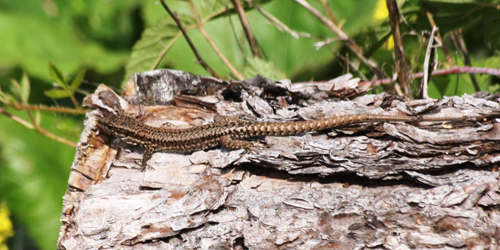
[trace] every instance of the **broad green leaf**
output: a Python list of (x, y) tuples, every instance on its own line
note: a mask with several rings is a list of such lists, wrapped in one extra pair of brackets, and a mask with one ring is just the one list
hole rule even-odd
[(267, 62), (257, 57), (250, 57), (246, 59), (246, 65), (243, 71), (243, 76), (247, 79), (255, 77), (257, 75), (267, 78), (277, 80), (285, 79), (286, 78), (285, 74), (277, 69), (273, 62)]
[[(164, 57), (171, 48), (174, 43), (182, 36), (182, 33), (173, 19), (165, 12), (165, 17), (159, 20), (157, 24), (144, 30), (141, 38), (134, 46), (129, 60), (126, 67), (126, 71), (122, 85), (124, 86), (132, 74), (139, 72), (148, 71), (156, 69)], [(209, 1), (196, 1), (196, 6), (201, 22), (205, 23), (213, 17), (226, 12), (231, 4), (226, 0), (211, 0)], [(196, 21), (188, 8), (184, 5), (184, 13), (179, 14), (178, 9), (172, 9), (172, 5), (168, 7), (177, 14), (181, 22), (184, 29), (188, 31), (196, 27)], [(189, 53), (190, 57), (193, 58), (192, 53)]]
[(44, 94), (49, 97), (52, 98), (57, 99), (66, 98), (71, 96), (71, 92), (68, 90), (58, 89), (54, 89), (56, 90), (45, 91)]
[(446, 95), (447, 92), (456, 92), (456, 78), (452, 78), (454, 77), (450, 75), (446, 75), (442, 76), (432, 77), (430, 82), (429, 83), (428, 95), (432, 98), (439, 98)]
[(86, 71), (86, 69), (84, 69), (80, 71), (74, 79), (71, 84), (71, 93), (74, 94), (77, 90), (81, 84), (85, 75)]
[(51, 76), (63, 89), (68, 91), (69, 93), (69, 87), (67, 82), (64, 76), (60, 70), (51, 62), (49, 62), (49, 71)]
[[(495, 69), (498, 69), (500, 64), (500, 56), (492, 56), (484, 59), (476, 60), (472, 60), (472, 65), (475, 67)], [(491, 75), (483, 74), (474, 74), (477, 81), (481, 91), (491, 91), (491, 86), (499, 84), (494, 84), (493, 79)], [(462, 78), (467, 87), (464, 93), (474, 93), (473, 84), (471, 79), (468, 74), (461, 74)]]
[(429, 26), (427, 18), (423, 12), (427, 10), (433, 15), (433, 18), (441, 33), (445, 33), (454, 29), (467, 27), (468, 25), (482, 16), (484, 11), (487, 7), (480, 4), (484, 1), (472, 0), (460, 0), (456, 1), (452, 0), (424, 0), (422, 4), (420, 19), (418, 23), (421, 29)]
[[(156, 69), (175, 43), (183, 36), (175, 21), (165, 12), (164, 17), (158, 20), (156, 24), (150, 27), (145, 29), (140, 40), (134, 46), (130, 58), (127, 64), (124, 79), (122, 86), (126, 84), (131, 75), (138, 72), (148, 71)], [(202, 26), (220, 17), (233, 14), (232, 9), (232, 1), (228, 0), (195, 0), (194, 4)], [(178, 15), (184, 29), (188, 31), (196, 28), (196, 23), (193, 13), (188, 2), (175, 2), (167, 1), (170, 9)], [(187, 60), (192, 61), (196, 60), (190, 48), (187, 48), (181, 52), (182, 57), (173, 60)], [(198, 47), (197, 37), (193, 37), (193, 32), (189, 33), (191, 39)], [(200, 54), (205, 54), (206, 49), (196, 48)], [(225, 30), (224, 39), (231, 29)], [(211, 51), (213, 48), (206, 48)], [(268, 1), (258, 1), (264, 3)], [(206, 39), (201, 38), (203, 42)], [(180, 39), (184, 42), (186, 40)]]
[[(50, 82), (51, 78), (46, 64), (50, 61), (57, 65), (64, 72), (76, 72), (83, 67), (89, 68), (101, 73), (110, 73), (119, 69), (126, 61), (130, 48), (116, 49), (116, 44), (123, 42), (120, 37), (114, 36), (114, 44), (109, 42), (109, 48), (95, 40), (94, 34), (85, 34), (83, 25), (81, 21), (82, 17), (89, 18), (85, 13), (80, 14), (71, 9), (67, 5), (76, 2), (86, 5), (94, 2), (92, 9), (101, 9), (97, 6), (105, 6), (95, 0), (81, 1), (61, 1), (51, 2), (57, 13), (51, 13), (43, 6), (43, 2), (30, 0), (24, 1), (0, 1), (0, 32), (2, 36), (2, 46), (0, 46), (0, 64), (4, 67), (19, 67), (31, 77)], [(93, 16), (93, 20), (98, 28), (102, 26), (102, 16)], [(109, 29), (112, 34), (122, 24), (117, 20), (108, 20), (114, 22), (114, 29)], [(132, 23), (132, 18), (128, 15), (125, 20)], [(5, 5), (16, 5), (8, 7), (4, 8)], [(130, 28), (127, 32), (132, 35)], [(22, 3), (17, 6), (16, 2)]]
[(182, 35), (175, 23), (171, 18), (165, 17), (158, 22), (156, 26), (148, 28), (144, 31), (141, 38), (134, 46), (129, 60), (126, 67), (126, 71), (124, 81), (122, 84), (124, 86), (129, 77), (134, 73), (152, 70), (156, 68), (163, 57), (168, 51), (176, 40)]
[[(292, 1), (271, 1), (267, 4), (259, 5), (290, 28), (298, 32), (306, 32), (311, 34), (312, 38), (303, 38), (297, 39), (287, 33), (283, 33), (270, 24), (268, 20), (255, 10), (247, 11), (248, 19), (266, 60), (274, 63), (279, 70), (286, 73), (287, 77), (298, 79), (310, 79), (315, 77), (311, 74), (336, 58), (334, 51), (341, 47), (341, 41), (318, 50), (313, 46), (319, 38), (336, 37), (325, 25), (321, 23), (310, 13)], [(231, 17), (221, 13), (224, 18), (211, 19), (204, 26), (218, 47), (238, 71), (242, 72), (245, 66), (245, 58), (250, 57), (251, 53), (238, 17), (233, 11)], [(348, 31), (348, 34), (361, 32), (372, 21), (371, 15), (359, 15), (360, 10), (372, 11), (376, 2), (334, 1), (330, 5), (340, 21), (345, 22), (344, 28)], [(167, 54), (161, 61), (158, 67), (166, 67), (188, 71), (196, 74), (207, 75), (206, 71), (198, 64), (189, 47), (182, 37), (172, 45)], [(198, 51), (206, 62), (220, 75), (224, 77), (231, 73), (199, 32), (192, 30), (189, 34)], [(126, 73), (125, 78), (128, 79), (132, 73), (151, 69), (151, 68), (138, 70), (132, 70)], [(345, 20), (357, 20), (352, 23)], [(320, 3), (316, 7), (321, 8)]]
[[(433, 76), (431, 79), (431, 83), (429, 86), (429, 95), (434, 98), (438, 98), (442, 96), (451, 96), (456, 95), (460, 96), (466, 93), (471, 94), (476, 92), (473, 83), (469, 74), (450, 74), (452, 75), (440, 76)], [(494, 56), (488, 58), (477, 61), (472, 61), (472, 65), (479, 68), (496, 68), (500, 63), (500, 57)], [(474, 74), (481, 91), (487, 91), (491, 89), (492, 83), (492, 78), (490, 75), (482, 74)]]

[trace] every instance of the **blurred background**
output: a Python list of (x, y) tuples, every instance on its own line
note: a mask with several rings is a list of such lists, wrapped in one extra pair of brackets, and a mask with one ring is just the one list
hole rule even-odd
[[(196, 62), (196, 58), (172, 19), (157, 0), (24, 0), (18, 1), (0, 0), (0, 249), (54, 249), (57, 242), (63, 196), (67, 188), (68, 176), (83, 123), (85, 111), (81, 106), (83, 97), (102, 83), (120, 91), (132, 73), (160, 68), (172, 68), (203, 75), (210, 74)], [(181, 1), (165, 1), (178, 15), (198, 51), (210, 67), (224, 79), (251, 78), (257, 74), (277, 80), (287, 78), (293, 81), (328, 80), (349, 72), (365, 80), (373, 80), (376, 74), (349, 50), (328, 27), (295, 0), (251, 1), (263, 11), (258, 10), (247, 1), (241, 1), (247, 12), (247, 18), (258, 43), (261, 57), (253, 55), (231, 0), (201, 0)], [(440, 38), (444, 47), (436, 50), (438, 69), (467, 65), (498, 70), (500, 63), (500, 4), (495, 1), (402, 0), (398, 2), (402, 21), (401, 25), (407, 60), (411, 73), (421, 72), (432, 23), (439, 27)], [(383, 77), (391, 78), (395, 72), (394, 44), (385, 0), (346, 1), (310, 0), (311, 5), (340, 28), (363, 50), (365, 57), (372, 58), (383, 71)], [(446, 74), (432, 79), (429, 88), (429, 95), (434, 98), (483, 91), (498, 93), (500, 88), (498, 76), (476, 75), (476, 86), (469, 75)], [(391, 83), (372, 89), (376, 92), (393, 91)], [(419, 91), (420, 78), (411, 84), (414, 95)], [(222, 58), (221, 54), (233, 65), (237, 73), (229, 68)], [(196, 26), (198, 21), (210, 38), (205, 37)], [(216, 53), (209, 40), (213, 41), (222, 53)]]

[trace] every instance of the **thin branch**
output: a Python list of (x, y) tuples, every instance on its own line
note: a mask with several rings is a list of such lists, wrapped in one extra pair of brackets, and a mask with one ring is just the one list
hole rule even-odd
[[(484, 74), (496, 76), (500, 76), (500, 69), (485, 68), (473, 67), (464, 67), (454, 66), (447, 69), (436, 70), (432, 72), (431, 76), (437, 76), (455, 74)], [(369, 81), (361, 81), (359, 84), (360, 87), (375, 87), (386, 84), (389, 84), (395, 80), (390, 78), (386, 78), (384, 79), (375, 80)], [(410, 75), (411, 78), (416, 79), (423, 78), (425, 72), (419, 72)], [(317, 83), (324, 83), (325, 81), (312, 81), (308, 82), (297, 82), (293, 84), (310, 83), (314, 84)]]
[(330, 7), (329, 4), (328, 0), (322, 0), (321, 3), (326, 11), (331, 21), (336, 25), (338, 25), (338, 21), (335, 16)]
[(199, 54), (197, 50), (183, 27), (181, 22), (175, 13), (172, 12), (168, 7), (164, 0), (160, 0), (161, 3), (165, 9), (174, 20), (184, 36), (189, 45), (196, 57), (199, 64), (203, 67), (213, 76), (217, 78), (221, 78), (215, 71), (208, 66), (208, 65), (202, 58)]
[(329, 19), (323, 15), (316, 9), (309, 4), (309, 3), (304, 0), (293, 0), (296, 2), (307, 10), (322, 22), (343, 41), (344, 41), (348, 48), (365, 64), (379, 76), (380, 78), (383, 77), (383, 72), (378, 66), (376, 62), (372, 59), (368, 59), (364, 57), (362, 49), (351, 39), (347, 35), (343, 30), (336, 25)]
[(305, 37), (309, 38), (312, 36), (308, 33), (304, 32), (298, 32), (291, 29), (286, 25), (283, 23), (278, 19), (261, 8), (253, 3), (252, 1), (248, 0), (245, 1), (258, 11), (280, 31), (289, 33), (292, 36), (297, 39), (301, 37)]
[(34, 130), (49, 138), (72, 147), (76, 147), (77, 143), (58, 136), (36, 125), (33, 118), (29, 112), (28, 114), (34, 123), (32, 124), (30, 123), (21, 118), (14, 115), (8, 112), (2, 108), (0, 108), (0, 113), (3, 114), (14, 121), (18, 123), (31, 130)]
[(389, 12), (389, 15), (392, 31), (395, 46), (396, 62), (396, 68), (399, 82), (402, 87), (404, 96), (411, 98), (412, 96), (409, 77), (408, 76), (408, 68), (406, 64), (406, 57), (402, 39), (400, 24), (399, 11), (396, 0), (386, 0), (387, 7)]
[[(500, 69), (485, 68), (471, 67), (465, 67), (453, 66), (453, 67), (446, 69), (437, 70), (432, 72), (431, 76), (436, 76), (454, 74), (485, 74), (497, 76), (500, 76)], [(391, 83), (392, 79), (388, 78), (376, 80), (372, 82), (361, 82), (360, 85), (371, 85), (371, 87), (374, 87), (382, 85)], [(409, 77), (416, 79), (424, 77), (424, 72), (419, 72), (411, 75)]]
[(252, 32), (251, 28), (240, 0), (233, 0), (233, 3), (237, 12), (244, 30), (248, 41), (250, 45), (253, 55), (257, 57), (262, 58), (258, 47), (258, 44), (253, 33)]
[(367, 78), (359, 68), (356, 64), (349, 60), (349, 54), (347, 54), (344, 58), (344, 56), (337, 52), (336, 54), (335, 52), (336, 57), (340, 58), (339, 62), (340, 61), (343, 61), (347, 64), (342, 68), (346, 68), (346, 70), (348, 73), (350, 68), (351, 68), (360, 76), (362, 80), (366, 81), (368, 80)]
[(80, 105), (79, 104), (75, 97), (74, 98), (74, 94), (72, 94), (69, 96), (72, 102), (76, 109), (81, 110), (83, 110), (82, 106)]
[(18, 110), (29, 110), (46, 111), (54, 113), (61, 113), (78, 115), (85, 114), (89, 111), (88, 109), (84, 109), (80, 110), (72, 109), (61, 107), (50, 107), (38, 105), (23, 104), (19, 104), (16, 106), (11, 106), (14, 108)]
[(197, 12), (193, 2), (192, 0), (189, 0), (190, 5), (193, 12), (195, 16), (197, 27), (201, 34), (202, 34), (212, 47), (216, 53), (226, 65), (238, 80), (243, 80), (244, 78), (229, 61), (220, 50), (213, 40), (205, 30), (203, 27), (203, 25), (200, 20)]

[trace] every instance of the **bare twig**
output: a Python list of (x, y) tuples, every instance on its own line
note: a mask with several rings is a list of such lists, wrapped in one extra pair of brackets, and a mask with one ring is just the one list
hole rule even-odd
[[(447, 69), (437, 70), (433, 71), (431, 75), (436, 76), (454, 74), (486, 74), (491, 75), (500, 76), (500, 69), (485, 68), (471, 67), (464, 67), (454, 66)], [(371, 87), (374, 87), (382, 85), (391, 83), (392, 79), (388, 78), (385, 79), (381, 79), (370, 82), (363, 82), (359, 85), (371, 85)], [(419, 73), (415, 73), (409, 76), (415, 79), (424, 77), (424, 72), (420, 72)]]
[(246, 35), (247, 39), (249, 42), (253, 55), (258, 57), (261, 58), (261, 55), (258, 46), (258, 44), (253, 33), (252, 32), (251, 28), (240, 0), (233, 0), (233, 3), (237, 12), (241, 22)]
[[(464, 42), (461, 29), (457, 29), (452, 32), (452, 37), (454, 41), (455, 41), (462, 52), (464, 61), (467, 66), (472, 66), (468, 51), (465, 42)], [(477, 80), (473, 74), (470, 74), (471, 81), (472, 81), (476, 91), (480, 91), (480, 88), (478, 83)]]
[(165, 9), (174, 20), (184, 36), (189, 45), (196, 57), (199, 64), (203, 67), (213, 76), (217, 78), (221, 78), (214, 70), (210, 68), (206, 62), (202, 59), (194, 45), (183, 27), (181, 22), (175, 13), (172, 12), (168, 7), (164, 0), (160, 0), (161, 3)]
[(368, 59), (364, 56), (361, 48), (351, 39), (347, 35), (341, 28), (336, 25), (329, 19), (323, 15), (316, 9), (309, 4), (309, 3), (304, 0), (293, 0), (310, 12), (317, 18), (322, 22), (343, 41), (344, 41), (348, 48), (366, 65), (372, 70), (381, 78), (382, 78), (384, 74), (382, 70), (378, 66), (376, 62), (372, 59)]
[[(431, 76), (433, 71), (436, 69), (437, 65), (436, 52), (435, 54), (436, 47), (435, 49), (434, 43), (435, 39), (439, 44), (439, 40), (437, 40), (435, 36), (438, 32), (438, 27), (434, 26), (431, 32), (429, 39), (425, 57), (424, 62), (424, 67), (423, 78), (421, 86), (422, 95), (423, 99), (429, 99), (428, 92), (428, 82)], [(441, 44), (437, 45), (440, 46)]]
[[(475, 67), (464, 67), (454, 66), (447, 69), (436, 70), (432, 72), (431, 76), (437, 76), (455, 74), (484, 74), (498, 76), (500, 77), (500, 69), (485, 68)], [(361, 81), (359, 84), (360, 87), (375, 87), (386, 84), (389, 84), (395, 80), (390, 78), (386, 78), (384, 79), (375, 80), (369, 81)], [(425, 72), (419, 72), (410, 75), (411, 78), (416, 79), (423, 78)], [(322, 83), (325, 81), (319, 81), (315, 82), (311, 81), (307, 83)], [(295, 83), (300, 84), (301, 82)]]
[(230, 70), (238, 80), (243, 80), (244, 78), (229, 61), (220, 50), (213, 40), (203, 27), (203, 25), (199, 18), (199, 16), (192, 0), (188, 0), (196, 20), (197, 26), (197, 27), (200, 32), (205, 38), (209, 43), (217, 54)]
[(87, 113), (90, 110), (85, 109), (81, 109), (81, 110), (67, 108), (61, 107), (50, 107), (38, 105), (22, 104), (18, 104), (15, 106), (11, 106), (14, 108), (18, 110), (29, 110), (46, 111), (54, 113), (61, 113), (79, 115)]
[(396, 62), (396, 69), (398, 76), (399, 82), (402, 87), (404, 96), (411, 98), (412, 97), (410, 84), (410, 80), (408, 76), (408, 68), (406, 62), (405, 50), (404, 49), (400, 25), (399, 10), (396, 0), (386, 0), (386, 2), (389, 13), (390, 20), (392, 31), (395, 46)]
[(19, 117), (12, 114), (8, 112), (2, 108), (0, 108), (0, 113), (5, 115), (7, 117), (18, 123), (31, 130), (34, 130), (49, 138), (72, 147), (76, 147), (78, 145), (74, 142), (58, 136), (42, 128), (37, 125), (34, 119), (28, 111), (29, 116), (33, 123), (33, 124), (30, 123)]

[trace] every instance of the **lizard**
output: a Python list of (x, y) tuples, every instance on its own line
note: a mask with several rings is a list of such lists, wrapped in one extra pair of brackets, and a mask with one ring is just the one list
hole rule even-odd
[(141, 163), (142, 170), (146, 168), (146, 163), (155, 151), (178, 153), (187, 153), (221, 146), (228, 149), (243, 149), (254, 151), (254, 143), (242, 139), (263, 136), (290, 136), (315, 131), (322, 131), (345, 125), (364, 122), (410, 122), (433, 121), (448, 121), (466, 118), (447, 118), (416, 116), (403, 116), (372, 114), (349, 114), (311, 120), (283, 122), (269, 122), (251, 121), (229, 116), (216, 116), (213, 123), (187, 128), (175, 128), (155, 127), (147, 125), (134, 118), (121, 114), (113, 114), (109, 112), (102, 112), (97, 117), (99, 125), (126, 143), (145, 146), (145, 151)]

